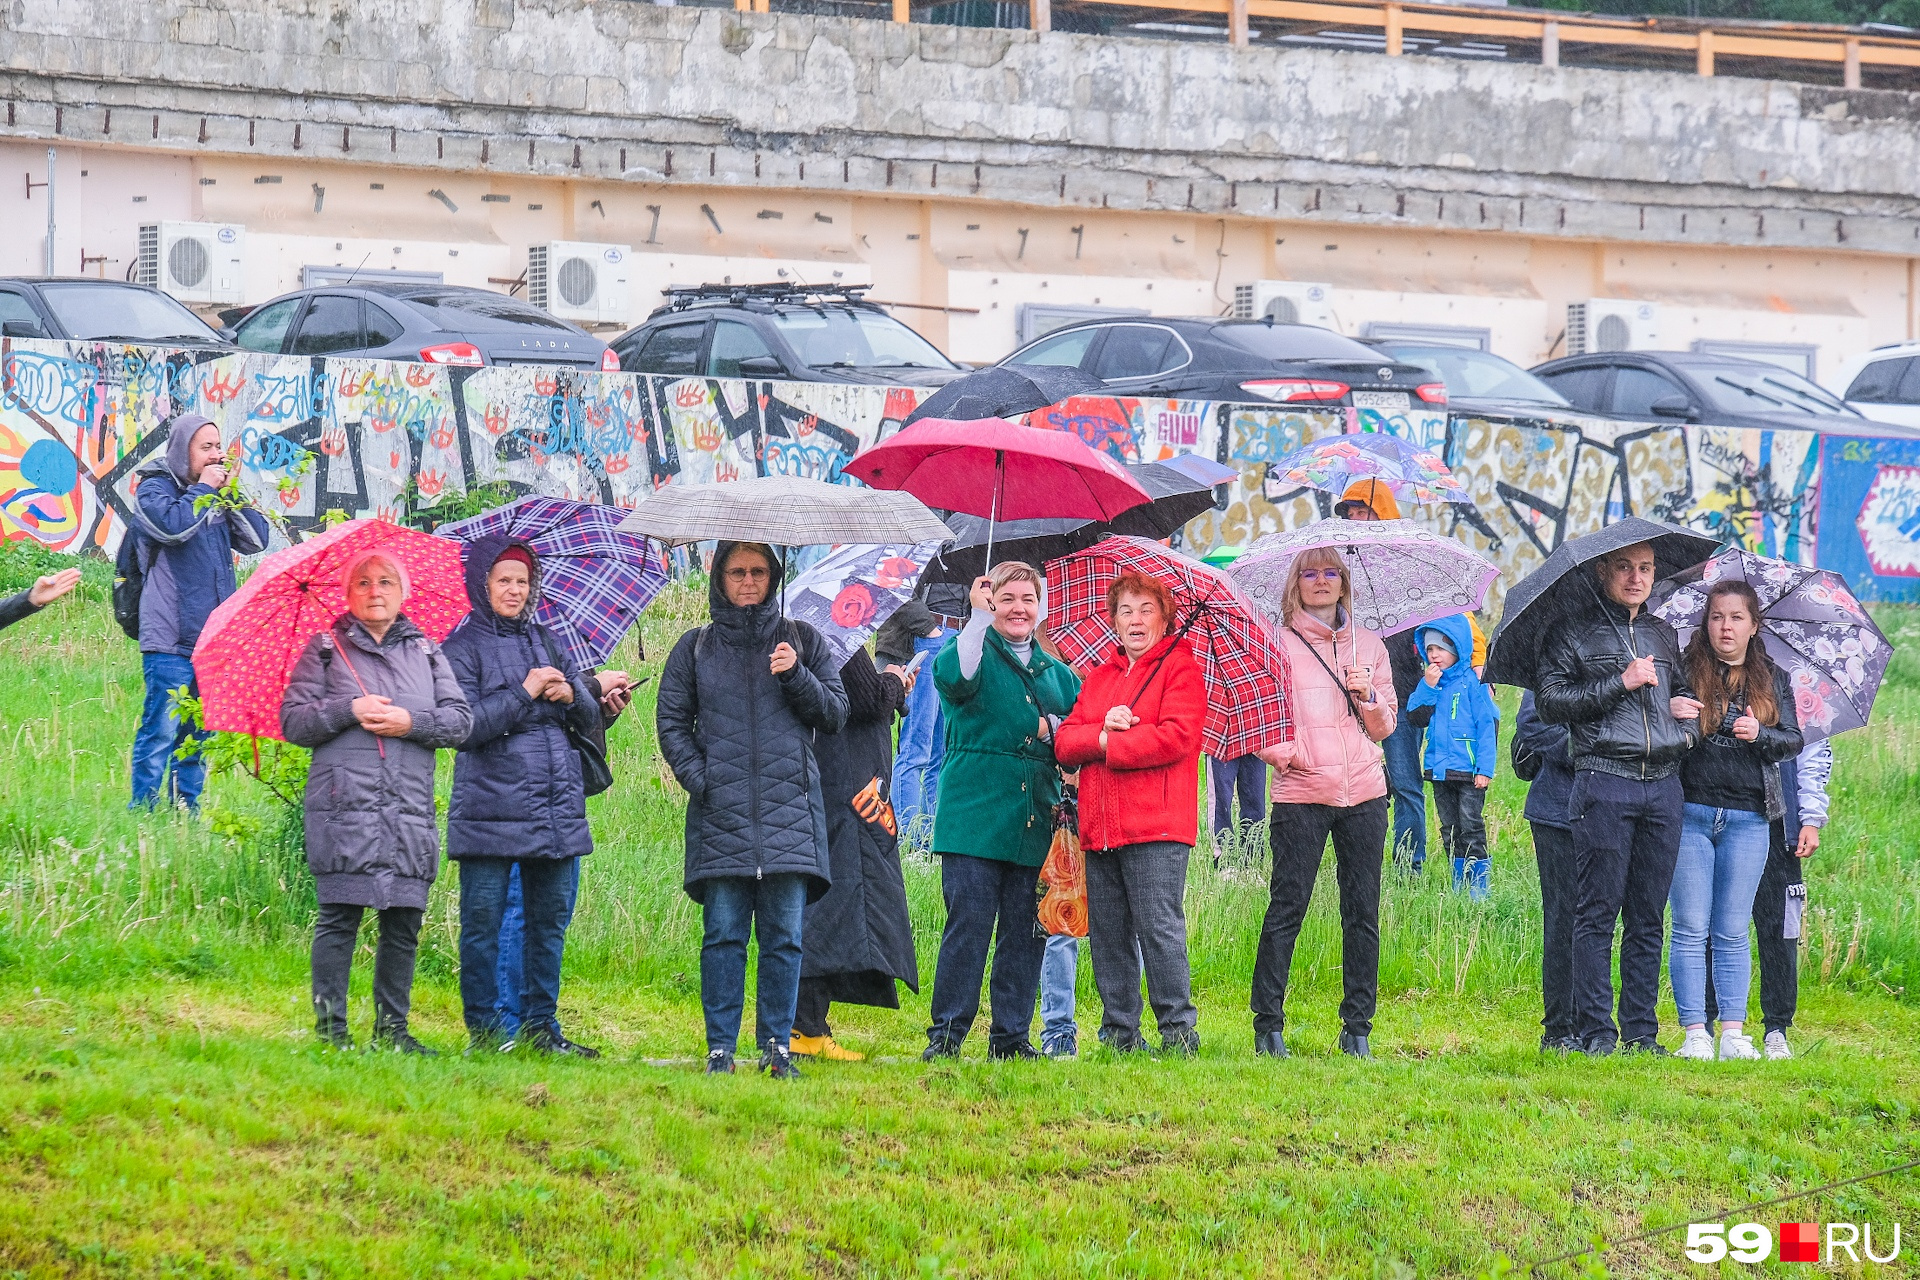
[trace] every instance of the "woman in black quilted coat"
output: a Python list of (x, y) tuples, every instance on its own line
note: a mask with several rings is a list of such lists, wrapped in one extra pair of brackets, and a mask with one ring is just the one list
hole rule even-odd
[(796, 1077), (788, 1047), (799, 988), (804, 906), (826, 894), (831, 879), (821, 773), (814, 751), (816, 733), (836, 733), (845, 721), (848, 705), (832, 650), (812, 627), (780, 616), (780, 566), (773, 552), (762, 545), (722, 542), (716, 550), (709, 587), (710, 624), (682, 636), (666, 662), (657, 699), (657, 727), (662, 753), (688, 795), (684, 890), (704, 908), (701, 984), (711, 1072), (731, 1073), (743, 1007), (747, 940), (756, 930), (759, 940), (756, 1045), (762, 1050), (761, 1067), (780, 1080)]

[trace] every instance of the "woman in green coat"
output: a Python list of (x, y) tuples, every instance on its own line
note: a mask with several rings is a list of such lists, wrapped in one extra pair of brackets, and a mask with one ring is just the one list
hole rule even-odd
[(970, 621), (935, 657), (933, 673), (947, 724), (932, 848), (942, 861), (942, 887), (947, 913), (932, 994), (927, 1060), (957, 1055), (977, 1015), (988, 952), (998, 926), (991, 982), (990, 1058), (1038, 1058), (1029, 1038), (1046, 939), (1036, 931), (1036, 882), (1051, 843), (1053, 806), (1060, 800), (1060, 778), (1052, 747), (1053, 732), (1077, 699), (1079, 682), (1069, 668), (1037, 644), (1044, 615), (1044, 577), (1030, 565), (1008, 561), (974, 583)]

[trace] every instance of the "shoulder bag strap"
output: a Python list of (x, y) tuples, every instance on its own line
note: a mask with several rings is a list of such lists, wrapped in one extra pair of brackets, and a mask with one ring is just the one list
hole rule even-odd
[(1345, 696), (1350, 712), (1358, 722), (1362, 719), (1352, 694), (1341, 679), (1306, 637), (1289, 625), (1287, 629), (1299, 639), (1320, 666), (1325, 670)]

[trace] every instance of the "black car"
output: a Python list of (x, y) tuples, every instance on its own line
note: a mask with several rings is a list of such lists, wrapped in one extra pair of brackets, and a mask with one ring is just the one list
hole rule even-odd
[(1920, 435), (1912, 430), (1866, 419), (1843, 401), (1802, 376), (1769, 363), (1710, 353), (1662, 351), (1625, 351), (1568, 357), (1538, 365), (1531, 372), (1582, 411), (1639, 421), (1669, 421), (1738, 428), (1815, 430), (1847, 434)]
[(1445, 407), (1448, 388), (1422, 365), (1393, 359), (1328, 329), (1265, 319), (1128, 318), (1081, 321), (1051, 331), (1000, 361), (1002, 365), (1072, 365), (1101, 379), (1115, 395), (1239, 401), (1264, 400), (1308, 406), (1356, 406), (1394, 413), (1420, 406)]
[(918, 333), (863, 297), (865, 286), (807, 286), (776, 283), (748, 285), (706, 285), (665, 290), (669, 301), (640, 325), (615, 339), (612, 345), (624, 370), (668, 376), (798, 380), (861, 385), (941, 386), (965, 372)]
[(1572, 408), (1567, 399), (1523, 368), (1499, 356), (1477, 348), (1397, 339), (1367, 340), (1367, 345), (1398, 361), (1417, 364), (1432, 370), (1446, 384), (1448, 405), (1451, 411), (1516, 416), (1535, 415)]
[(245, 313), (232, 327), (231, 339), (243, 348), (268, 353), (345, 356), (464, 366), (539, 364), (611, 371), (620, 367), (607, 345), (576, 326), (522, 300), (489, 290), (439, 284), (368, 282), (303, 290), (278, 297)]
[(179, 347), (225, 347), (222, 337), (182, 303), (157, 289), (144, 285), (85, 277), (0, 277), (0, 331), (5, 337), (127, 342)]

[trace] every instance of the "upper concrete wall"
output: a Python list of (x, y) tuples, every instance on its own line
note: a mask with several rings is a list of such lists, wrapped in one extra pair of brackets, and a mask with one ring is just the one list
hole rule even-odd
[(15, 0), (0, 7), (0, 89), (10, 101), (0, 136), (495, 172), (981, 199), (1060, 207), (1151, 209), (1648, 242), (1816, 247), (1920, 254), (1920, 96), (1643, 72), (1611, 72), (1292, 49), (1262, 49), (656, 7), (627, 0), (215, 0)]

